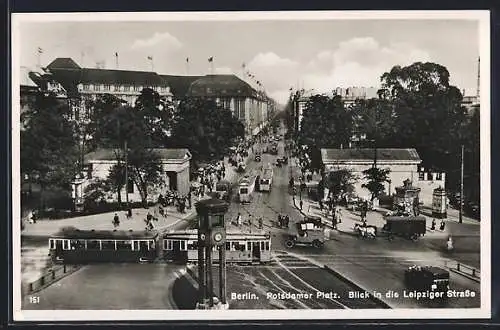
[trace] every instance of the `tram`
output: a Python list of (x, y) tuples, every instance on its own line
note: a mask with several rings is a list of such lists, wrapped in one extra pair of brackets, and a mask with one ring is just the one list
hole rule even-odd
[(271, 190), (273, 178), (273, 169), (271, 168), (267, 168), (263, 170), (262, 174), (259, 179), (259, 190), (261, 191), (265, 191), (270, 192)]
[(49, 254), (53, 262), (57, 263), (78, 264), (105, 262), (142, 262), (153, 261), (157, 255), (157, 233), (145, 231), (121, 231), (117, 230), (109, 231), (81, 230), (74, 228), (65, 229), (61, 234), (49, 238)]
[(255, 175), (250, 175), (246, 176), (240, 181), (238, 189), (238, 194), (240, 203), (250, 203), (255, 189), (256, 177)]
[[(226, 261), (230, 263), (268, 263), (271, 259), (271, 238), (269, 234), (262, 231), (251, 233), (237, 231), (233, 232), (229, 231), (226, 234)], [(198, 262), (198, 234), (196, 229), (189, 229), (178, 231), (168, 231), (163, 234), (163, 258), (168, 261), (179, 262), (177, 263)], [(213, 246), (212, 259), (214, 263), (218, 263), (218, 247)]]

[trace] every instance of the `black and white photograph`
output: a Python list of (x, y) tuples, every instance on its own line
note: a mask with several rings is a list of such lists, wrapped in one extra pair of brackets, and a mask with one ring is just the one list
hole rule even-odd
[(15, 321), (229, 320), (489, 318), (491, 301), (490, 256), (490, 13), (486, 11), (284, 11), (280, 12), (12, 13), (12, 220), (13, 309)]

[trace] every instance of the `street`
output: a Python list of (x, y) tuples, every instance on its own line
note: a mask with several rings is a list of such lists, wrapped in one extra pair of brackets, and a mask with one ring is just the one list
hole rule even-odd
[[(442, 250), (446, 241), (443, 237), (430, 234), (415, 242), (400, 238), (392, 241), (380, 238), (375, 240), (362, 240), (353, 234), (330, 231), (330, 240), (326, 242), (322, 250), (316, 250), (311, 247), (296, 247), (288, 251), (300, 257), (305, 257), (316, 263), (329, 266), (368, 291), (375, 290), (385, 293), (392, 289), (402, 291), (404, 287), (403, 280), (404, 270), (413, 264), (443, 266), (446, 260), (454, 260), (479, 268), (479, 225), (461, 224), (452, 224), (450, 230), (455, 235), (457, 250), (450, 254)], [(234, 197), (226, 217), (228, 225), (241, 213), (244, 222), (249, 218), (253, 219), (253, 230), (256, 230), (257, 220), (261, 216), (264, 221), (264, 229), (272, 232), (272, 251), (286, 250), (283, 239), (288, 230), (276, 228), (277, 217), (279, 213), (288, 214), (293, 221), (304, 218), (294, 206), (288, 190), (289, 172), (296, 173), (297, 169), (289, 170), (293, 161), (289, 160), (289, 166), (274, 167), (273, 187), (270, 193), (264, 192), (255, 192), (253, 201), (247, 205), (240, 205)], [(451, 289), (475, 291), (476, 295), (472, 298), (453, 298), (448, 301), (446, 307), (480, 307), (480, 287), (478, 283), (461, 276), (451, 273), (450, 284)], [(408, 299), (391, 299), (386, 301), (392, 308), (412, 308), (426, 306), (434, 306), (434, 303), (418, 302)], [(260, 168), (261, 164), (275, 163), (277, 157), (263, 153), (262, 163), (251, 161), (247, 171)], [(284, 146), (281, 140), (279, 146), (279, 157), (284, 154)], [(250, 230), (249, 225), (244, 225), (242, 230)]]
[[(450, 287), (454, 290), (475, 292), (474, 297), (460, 298), (451, 298), (440, 305), (434, 301), (418, 300), (402, 297), (405, 287), (403, 281), (404, 269), (413, 264), (442, 266), (445, 260), (459, 260), (475, 267), (479, 267), (478, 233), (467, 234), (466, 230), (478, 230), (479, 226), (466, 227), (453, 226), (455, 231), (461, 230), (462, 239), (469, 241), (468, 248), (450, 256), (442, 252), (442, 239), (430, 236), (415, 242), (403, 239), (391, 241), (384, 239), (362, 240), (352, 233), (329, 230), (329, 238), (321, 250), (310, 247), (286, 248), (284, 242), (288, 229), (277, 228), (277, 214), (289, 214), (292, 224), (303, 217), (294, 205), (288, 190), (289, 174), (298, 171), (290, 165), (281, 167), (274, 166), (277, 156), (263, 153), (261, 162), (254, 161), (252, 153), (245, 173), (258, 173), (263, 165), (274, 164), (273, 186), (270, 192), (255, 192), (251, 203), (243, 205), (238, 202), (236, 183), (229, 209), (226, 215), (227, 227), (234, 227), (239, 212), (243, 218), (242, 231), (257, 231), (257, 219), (262, 217), (265, 230), (271, 232), (273, 259), (271, 265), (247, 266), (228, 265), (228, 300), (232, 309), (264, 309), (273, 308), (296, 309), (381, 308), (383, 303), (392, 308), (450, 307), (456, 308), (480, 307), (480, 284), (455, 273), (450, 274)], [(88, 265), (38, 293), (41, 299), (38, 305), (31, 304), (25, 299), (25, 308), (48, 309), (125, 309), (194, 308), (194, 297), (187, 298), (182, 292), (189, 292), (197, 282), (183, 278), (177, 280), (182, 267), (178, 265), (153, 264), (133, 265)], [(23, 250), (31, 249), (37, 254), (38, 262), (46, 259), (47, 247), (44, 239), (28, 238), (23, 241)], [(358, 290), (381, 293), (381, 302), (368, 299), (357, 299), (352, 296)], [(130, 292), (124, 293), (118, 288), (134, 286), (134, 299), (127, 299)], [(184, 229), (188, 221), (176, 221), (168, 229)], [(93, 284), (84, 288), (86, 292), (77, 299), (72, 299), (89, 281)], [(112, 301), (96, 299), (104, 289)], [(280, 141), (278, 156), (284, 155), (284, 144)], [(305, 294), (305, 297), (289, 299), (290, 294)], [(389, 292), (399, 292), (399, 297), (390, 296)], [(25, 261), (24, 269), (29, 268), (29, 257)], [(113, 279), (113, 286), (108, 286), (108, 277)], [(135, 278), (141, 278), (141, 282), (129, 283)], [(172, 303), (174, 294), (179, 303)], [(246, 222), (251, 219), (252, 227)], [(233, 179), (238, 181), (239, 175)]]

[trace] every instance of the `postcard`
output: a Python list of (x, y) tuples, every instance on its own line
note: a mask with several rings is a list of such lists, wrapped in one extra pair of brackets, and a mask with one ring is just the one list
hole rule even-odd
[(12, 194), (13, 308), (15, 321), (232, 320), (490, 318), (490, 32), (489, 11), (285, 11), (281, 12), (12, 13)]

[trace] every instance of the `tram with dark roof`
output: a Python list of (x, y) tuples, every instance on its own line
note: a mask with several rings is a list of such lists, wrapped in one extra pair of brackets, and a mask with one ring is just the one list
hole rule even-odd
[[(269, 234), (262, 231), (257, 231), (252, 233), (246, 232), (228, 230), (226, 234), (226, 242), (225, 246), (226, 254), (226, 261), (230, 263), (241, 263), (245, 264), (262, 263), (268, 263), (271, 259), (271, 239)], [(198, 261), (198, 234), (196, 229), (182, 230), (168, 231), (163, 234), (163, 258), (168, 261), (182, 263)], [(214, 263), (218, 263), (218, 251), (219, 247), (213, 246), (212, 259)]]
[(79, 264), (105, 262), (142, 262), (153, 261), (157, 255), (157, 241), (158, 233), (146, 231), (100, 230), (81, 230), (74, 228), (70, 228), (63, 230), (60, 234), (49, 237), (49, 254), (54, 263)]

